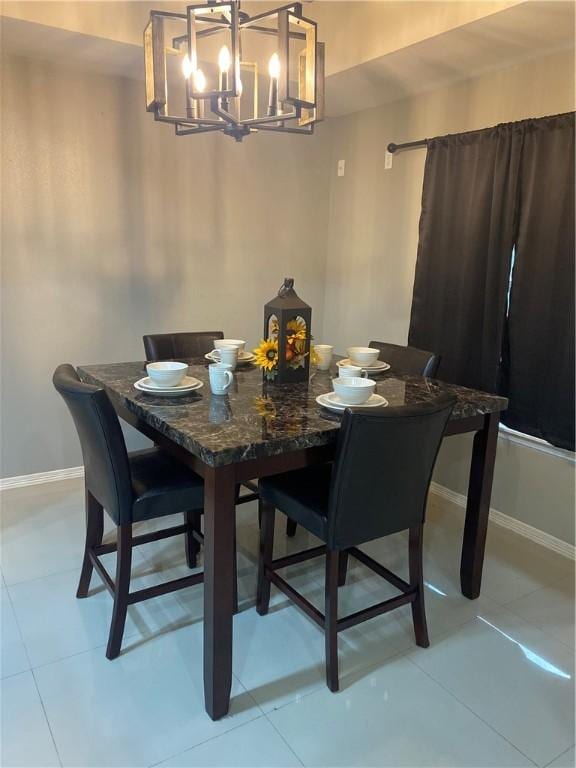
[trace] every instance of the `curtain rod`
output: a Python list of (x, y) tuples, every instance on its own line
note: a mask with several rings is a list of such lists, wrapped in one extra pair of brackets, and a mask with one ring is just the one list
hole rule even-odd
[(427, 147), (428, 139), (424, 139), (417, 141), (409, 142), (401, 144), (390, 143), (387, 148), (388, 152), (392, 153), (392, 154), (400, 150), (410, 149), (421, 148)]

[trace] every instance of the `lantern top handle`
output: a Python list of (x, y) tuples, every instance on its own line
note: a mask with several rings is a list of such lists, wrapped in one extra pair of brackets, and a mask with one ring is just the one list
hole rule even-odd
[(309, 305), (302, 301), (294, 289), (294, 278), (285, 278), (275, 297), (270, 301), (266, 305), (267, 310), (280, 311), (286, 311), (309, 310)]
[(283, 298), (295, 293), (294, 290), (294, 278), (288, 278), (287, 276), (284, 280), (278, 291), (278, 297)]

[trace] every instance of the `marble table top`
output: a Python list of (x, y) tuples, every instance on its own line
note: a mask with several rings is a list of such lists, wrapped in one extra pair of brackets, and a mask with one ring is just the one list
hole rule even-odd
[[(193, 360), (188, 374), (199, 379), (205, 384), (197, 393), (171, 398), (155, 397), (134, 389), (134, 383), (145, 375), (145, 362), (134, 362), (80, 366), (78, 371), (82, 380), (105, 388), (114, 404), (122, 406), (210, 466), (214, 467), (316, 446), (327, 445), (335, 441), (341, 417), (322, 408), (314, 401), (318, 395), (332, 391), (331, 380), (337, 374), (336, 364), (327, 372), (313, 370), (309, 383), (280, 385), (264, 383), (261, 371), (252, 365), (236, 369), (234, 383), (226, 396), (211, 395), (206, 361)], [(428, 400), (442, 393), (454, 394), (457, 399), (451, 420), (459, 420), (507, 409), (507, 399), (431, 379), (389, 373), (374, 377), (377, 382), (376, 391), (387, 399), (390, 405), (412, 404)]]

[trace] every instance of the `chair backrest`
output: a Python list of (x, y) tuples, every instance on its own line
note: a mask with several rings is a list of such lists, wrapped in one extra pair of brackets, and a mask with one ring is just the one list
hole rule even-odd
[(81, 382), (74, 368), (69, 363), (58, 366), (53, 376), (53, 383), (56, 389), (63, 398), (73, 418), (80, 440), (85, 470), (85, 483), (87, 488), (117, 524), (129, 523), (131, 519), (133, 495), (127, 451), (124, 438), (117, 415), (104, 389), (89, 385)]
[(173, 359), (201, 357), (212, 350), (214, 340), (224, 338), (223, 331), (204, 331), (200, 332), (190, 332), (144, 335), (143, 340), (147, 362)]
[(346, 411), (343, 417), (335, 459), (328, 513), (328, 545), (334, 548), (344, 548), (358, 545), (376, 538), (419, 525), (424, 521), (426, 500), (434, 466), (443, 434), (455, 401), (454, 397), (442, 396), (432, 401), (408, 406)]
[(440, 356), (432, 352), (421, 350), (415, 347), (403, 346), (377, 341), (371, 341), (369, 346), (380, 350), (380, 358), (391, 365), (392, 371), (409, 375), (431, 377), (432, 379), (436, 375), (440, 361)]

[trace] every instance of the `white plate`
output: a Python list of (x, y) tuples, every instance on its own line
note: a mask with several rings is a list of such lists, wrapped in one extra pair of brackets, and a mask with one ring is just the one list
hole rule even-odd
[[(238, 364), (246, 364), (251, 362), (254, 360), (255, 356), (251, 353), (244, 351), (239, 355), (238, 360)], [(220, 357), (217, 350), (212, 352), (206, 353), (204, 357), (208, 360), (212, 362), (220, 362)]]
[(196, 388), (203, 385), (201, 381), (191, 376), (184, 376), (181, 382), (177, 385), (172, 387), (158, 385), (149, 377), (145, 377), (136, 382), (143, 389), (148, 389), (152, 391), (162, 390), (163, 391), (172, 391)]
[(202, 382), (195, 378), (186, 376), (180, 384), (175, 387), (169, 388), (165, 388), (159, 387), (152, 382), (149, 377), (145, 377), (135, 382), (134, 387), (140, 391), (158, 396), (174, 396), (188, 394), (197, 390), (203, 386)]
[[(389, 370), (391, 366), (386, 362), (377, 360), (373, 366), (358, 366), (368, 373), (381, 373)], [(340, 366), (357, 365), (347, 358), (336, 362), (339, 368)]]
[(356, 404), (345, 403), (333, 392), (320, 395), (316, 398), (316, 402), (320, 405), (330, 410), (337, 412), (341, 412), (349, 407), (353, 408), (376, 407), (382, 407), (388, 405), (388, 401), (383, 397), (375, 393), (371, 395), (366, 402), (360, 405)]

